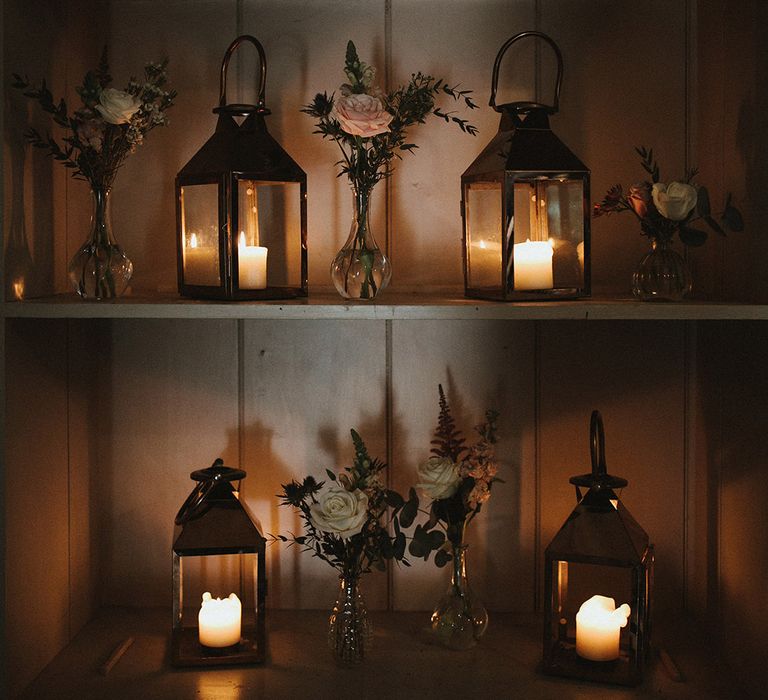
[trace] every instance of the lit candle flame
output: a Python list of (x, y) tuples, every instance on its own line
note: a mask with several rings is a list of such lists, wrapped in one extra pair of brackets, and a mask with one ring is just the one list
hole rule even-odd
[(246, 247), (246, 243), (245, 232), (241, 231), (239, 235), (238, 242), (238, 246), (240, 250), (245, 249)]
[(190, 237), (189, 246), (191, 248), (196, 248), (198, 247), (198, 243), (196, 233), (192, 232)]

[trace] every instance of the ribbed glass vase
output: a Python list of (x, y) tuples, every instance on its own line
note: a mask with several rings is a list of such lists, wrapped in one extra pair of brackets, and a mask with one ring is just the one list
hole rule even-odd
[(339, 579), (339, 594), (329, 620), (328, 645), (337, 663), (343, 666), (356, 666), (364, 661), (372, 645), (373, 631), (361, 591), (360, 576), (342, 575)]

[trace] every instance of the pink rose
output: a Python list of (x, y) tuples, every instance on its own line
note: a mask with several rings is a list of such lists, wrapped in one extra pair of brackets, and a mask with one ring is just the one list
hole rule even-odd
[(371, 137), (388, 131), (388, 126), (394, 116), (386, 111), (380, 99), (366, 94), (350, 94), (339, 97), (335, 102), (331, 116), (340, 122), (341, 127), (346, 133), (363, 137)]
[(77, 134), (79, 138), (83, 143), (92, 148), (99, 154), (102, 150), (104, 134), (104, 124), (101, 120), (95, 119), (88, 119), (80, 124), (77, 129)]
[(629, 190), (629, 201), (635, 212), (641, 218), (645, 217), (648, 212), (648, 205), (651, 200), (651, 189), (649, 183), (643, 182), (631, 186)]

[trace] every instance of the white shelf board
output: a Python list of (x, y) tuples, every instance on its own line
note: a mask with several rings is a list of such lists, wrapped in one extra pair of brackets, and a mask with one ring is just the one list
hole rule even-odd
[[(326, 644), (328, 611), (267, 611), (268, 657), (264, 665), (209, 669), (173, 669), (169, 664), (170, 610), (104, 608), (49, 665), (22, 695), (24, 699), (97, 698), (313, 698), (397, 700), (412, 698), (448, 700), (455, 698), (522, 698), (526, 700), (631, 699), (694, 700), (738, 697), (725, 669), (708, 651), (703, 637), (685, 624), (667, 625), (674, 632), (665, 639), (665, 649), (680, 669), (684, 682), (675, 682), (658, 661), (651, 662), (643, 684), (632, 689), (543, 676), (538, 669), (541, 656), (541, 620), (535, 615), (492, 614), (487, 633), (473, 650), (454, 651), (435, 645), (428, 632), (429, 613), (373, 612), (374, 646), (362, 666), (349, 669), (336, 668)], [(107, 676), (99, 675), (98, 668), (128, 636), (135, 641)]]
[(534, 302), (496, 302), (467, 299), (460, 295), (422, 295), (410, 293), (384, 292), (380, 300), (371, 302), (347, 301), (332, 293), (311, 293), (308, 298), (287, 301), (241, 302), (205, 301), (184, 299), (176, 295), (130, 296), (108, 301), (83, 301), (72, 295), (58, 295), (44, 298), (5, 302), (2, 306), (2, 316), (8, 318), (99, 318), (116, 319), (143, 318), (288, 320), (311, 319), (407, 320), (752, 320), (768, 320), (768, 304), (689, 301), (677, 303), (650, 303), (624, 299), (600, 299)]

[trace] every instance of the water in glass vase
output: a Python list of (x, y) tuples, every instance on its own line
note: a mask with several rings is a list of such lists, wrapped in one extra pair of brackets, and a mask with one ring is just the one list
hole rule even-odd
[(388, 285), (392, 274), (390, 261), (377, 245), (370, 228), (370, 196), (373, 188), (355, 187), (354, 192), (353, 220), (350, 234), (344, 246), (336, 256), (331, 264), (331, 277), (337, 291), (343, 297), (349, 299), (372, 300)]
[(99, 300), (118, 297), (125, 290), (133, 271), (133, 264), (113, 238), (111, 225), (110, 198), (111, 190), (107, 188), (94, 188), (91, 192), (93, 205), (90, 236), (73, 257), (68, 266), (68, 275), (75, 292), (82, 298)]
[(669, 243), (660, 239), (651, 240), (652, 250), (644, 256), (633, 278), (633, 295), (643, 301), (681, 301), (690, 293), (692, 286), (691, 276), (684, 258), (671, 248)]

